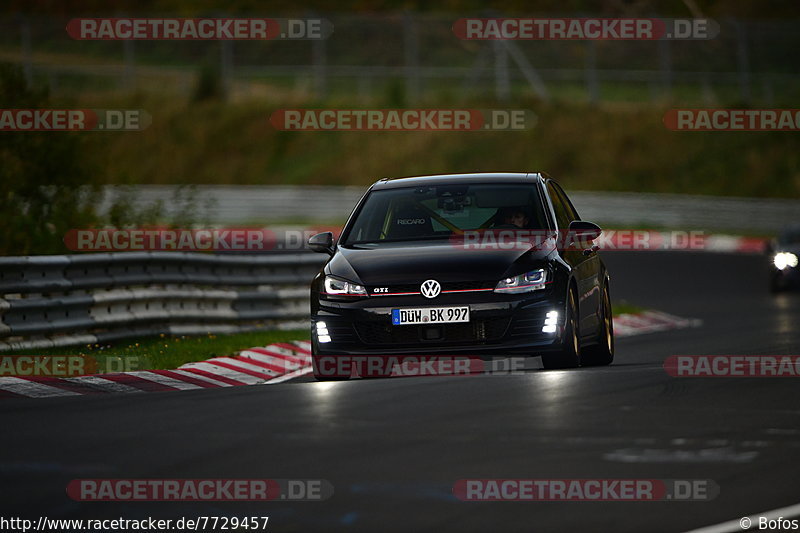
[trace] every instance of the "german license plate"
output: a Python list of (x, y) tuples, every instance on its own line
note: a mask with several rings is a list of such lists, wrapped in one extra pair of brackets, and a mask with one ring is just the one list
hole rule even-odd
[(396, 309), (392, 309), (391, 315), (393, 325), (425, 324), (435, 324), (450, 323), (469, 322), (469, 306), (459, 306), (456, 307), (416, 308)]

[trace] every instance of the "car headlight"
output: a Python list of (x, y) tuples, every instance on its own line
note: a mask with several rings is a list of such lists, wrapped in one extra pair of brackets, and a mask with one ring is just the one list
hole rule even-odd
[(494, 290), (495, 292), (512, 293), (520, 293), (529, 292), (545, 288), (547, 281), (547, 271), (544, 269), (539, 269), (505, 279), (499, 282)]
[(350, 296), (363, 297), (367, 296), (367, 292), (364, 286), (343, 279), (330, 276), (326, 276), (324, 280), (324, 294), (332, 296)]
[(792, 267), (796, 267), (798, 264), (798, 258), (795, 254), (788, 252), (779, 252), (774, 256), (773, 261), (776, 268), (780, 270), (784, 270), (787, 266)]

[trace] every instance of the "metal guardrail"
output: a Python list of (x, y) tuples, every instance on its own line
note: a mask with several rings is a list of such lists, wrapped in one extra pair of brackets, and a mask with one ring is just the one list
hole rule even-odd
[[(308, 314), (308, 284), (325, 258), (312, 253), (220, 254), (173, 252), (125, 252), (119, 253), (53, 256), (0, 257), (0, 350), (91, 344), (149, 335), (219, 333), (306, 325)], [(662, 226), (677, 229), (722, 229), (773, 232), (798, 219), (800, 201), (638, 193), (573, 192), (569, 194), (583, 218), (614, 227)], [(342, 222), (364, 191), (363, 187), (200, 186), (197, 196), (217, 199), (212, 222), (223, 224), (304, 218), (309, 221)], [(142, 186), (140, 201), (166, 196), (168, 186)], [(106, 196), (115, 194), (110, 187)]]
[(104, 343), (120, 339), (163, 334), (175, 335), (231, 332), (306, 325), (308, 314), (308, 285), (324, 260), (321, 255), (308, 253), (253, 255), (221, 255), (175, 252), (127, 252), (83, 255), (0, 257), (0, 350), (56, 347), (72, 345)]
[[(648, 226), (687, 230), (748, 231), (774, 233), (786, 225), (800, 221), (800, 200), (624, 192), (567, 191), (582, 217), (605, 226), (623, 228)], [(199, 205), (208, 205), (207, 214), (208, 222), (213, 224), (272, 223), (287, 221), (315, 223), (343, 223), (358, 200), (366, 190), (367, 186), (311, 186), (253, 185), (231, 186), (197, 185), (194, 190)], [(172, 198), (177, 190), (176, 186), (142, 185), (135, 188), (139, 204), (150, 204), (162, 198)], [(106, 212), (113, 198), (122, 193), (123, 189), (108, 185), (99, 211)], [(169, 216), (170, 210), (181, 209), (173, 203), (167, 203), (163, 206)]]
[(785, 225), (800, 223), (800, 200), (790, 199), (729, 197), (677, 194), (622, 192), (570, 192), (570, 196), (582, 218), (596, 221), (602, 225), (624, 228), (650, 226), (681, 230), (709, 230), (739, 232), (758, 232), (777, 234)]

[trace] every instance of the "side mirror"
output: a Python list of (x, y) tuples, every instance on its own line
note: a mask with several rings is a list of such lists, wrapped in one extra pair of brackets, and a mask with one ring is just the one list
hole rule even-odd
[(333, 236), (332, 232), (324, 232), (315, 235), (309, 238), (308, 243), (309, 248), (315, 252), (326, 253), (333, 256)]
[(601, 235), (602, 229), (597, 225), (591, 222), (577, 220), (571, 222), (569, 226), (569, 231), (571, 235), (573, 235), (575, 239), (581, 242), (586, 242), (595, 240)]

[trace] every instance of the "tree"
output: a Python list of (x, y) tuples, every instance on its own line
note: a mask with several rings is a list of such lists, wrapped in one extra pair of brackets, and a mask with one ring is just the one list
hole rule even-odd
[[(67, 252), (62, 239), (68, 229), (85, 227), (97, 221), (95, 207), (100, 196), (96, 178), (82, 156), (83, 136), (92, 134), (84, 132), (20, 132), (0, 131), (0, 255), (54, 254)], [(46, 88), (37, 89), (28, 87), (21, 69), (13, 64), (0, 63), (0, 110), (48, 108), (48, 92)]]

